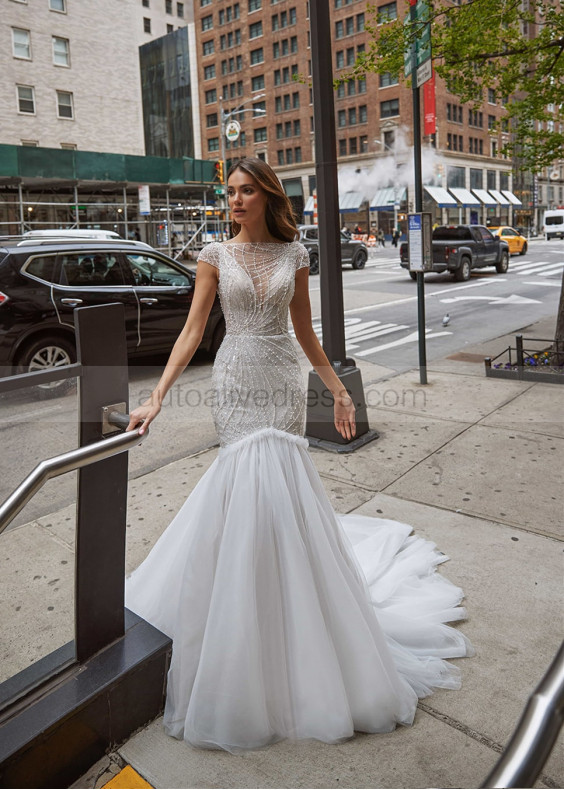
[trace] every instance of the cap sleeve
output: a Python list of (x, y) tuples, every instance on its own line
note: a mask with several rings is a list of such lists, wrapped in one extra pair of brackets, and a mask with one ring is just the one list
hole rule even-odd
[(201, 260), (210, 264), (219, 269), (219, 244), (216, 242), (212, 242), (203, 247), (198, 256), (197, 261), (198, 263)]
[(309, 254), (305, 246), (300, 243), (297, 243), (296, 267), (296, 271), (302, 268), (309, 268), (310, 263), (309, 258)]

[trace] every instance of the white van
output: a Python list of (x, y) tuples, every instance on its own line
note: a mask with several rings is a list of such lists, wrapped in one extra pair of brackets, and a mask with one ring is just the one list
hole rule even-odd
[(24, 238), (37, 239), (48, 238), (67, 239), (88, 239), (111, 240), (119, 240), (123, 238), (117, 232), (109, 230), (75, 228), (77, 229), (54, 229), (36, 230), (28, 231), (23, 234)]
[(564, 238), (564, 209), (545, 210), (543, 222), (543, 229), (546, 239), (548, 240), (555, 237)]

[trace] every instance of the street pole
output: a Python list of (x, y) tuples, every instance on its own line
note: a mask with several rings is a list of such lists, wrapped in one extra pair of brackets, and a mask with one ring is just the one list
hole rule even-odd
[[(413, 112), (413, 137), (414, 159), (415, 191), (415, 213), (421, 213), (423, 202), (422, 173), (421, 140), (420, 103), (419, 88), (417, 84), (417, 60), (416, 43), (414, 39), (411, 45), (411, 69)], [(427, 384), (426, 344), (425, 331), (425, 304), (424, 271), (417, 271), (418, 336), (420, 381), (422, 385)], [(416, 12), (416, 0), (410, 0), (410, 15), (412, 31), (414, 31), (417, 17)]]
[[(221, 146), (220, 150), (221, 154), (223, 180), (222, 187), (224, 187), (224, 191), (221, 197), (221, 204), (222, 208), (221, 215), (227, 220), (227, 206), (225, 185), (224, 183), (227, 175), (226, 170), (225, 138), (226, 125), (225, 120), (225, 113), (223, 107), (223, 98), (221, 95), (219, 99), (220, 115), (220, 128)], [(224, 237), (224, 222), (221, 220), (221, 241)]]
[(321, 313), (324, 350), (334, 370), (351, 396), (356, 408), (357, 436), (352, 441), (344, 440), (334, 426), (333, 400), (324, 383), (314, 369), (309, 375), (306, 435), (312, 445), (339, 452), (349, 452), (377, 437), (377, 433), (369, 428), (361, 375), (353, 360), (346, 357), (344, 325), (344, 314), (339, 211), (338, 181), (333, 83), (332, 46), (330, 11), (328, 0), (310, 0), (311, 59), (315, 144), (316, 180), (318, 208)]

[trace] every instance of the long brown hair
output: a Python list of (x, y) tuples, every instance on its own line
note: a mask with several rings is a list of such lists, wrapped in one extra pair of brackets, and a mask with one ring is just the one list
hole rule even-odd
[[(267, 195), (266, 213), (265, 217), (268, 230), (272, 236), (286, 242), (294, 241), (297, 235), (297, 229), (291, 203), (283, 189), (278, 177), (270, 166), (260, 158), (246, 157), (233, 163), (228, 172), (226, 182), (228, 183), (229, 178), (237, 169), (241, 169), (252, 177)], [(242, 227), (238, 223), (232, 220), (231, 225), (232, 235), (236, 236)]]

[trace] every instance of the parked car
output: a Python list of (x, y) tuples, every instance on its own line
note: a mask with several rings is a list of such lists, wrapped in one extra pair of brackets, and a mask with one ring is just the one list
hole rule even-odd
[[(185, 322), (193, 297), (196, 276), (194, 271), (145, 245), (125, 240), (61, 240), (44, 239), (4, 242), (0, 243), (0, 376), (43, 369), (76, 361), (76, 349), (73, 312), (76, 307), (121, 302), (125, 307), (125, 321), (128, 356), (133, 358), (148, 354), (170, 351)], [(225, 324), (218, 297), (215, 298), (200, 348), (213, 354), (217, 351), (225, 333)], [(46, 397), (64, 391), (64, 381), (41, 387), (40, 395)]]
[(564, 211), (563, 207), (558, 209), (548, 210), (544, 212), (543, 223), (543, 229), (546, 240), (549, 240), (556, 237), (564, 240)]
[[(342, 263), (350, 263), (353, 269), (363, 269), (368, 258), (368, 248), (364, 242), (350, 238), (344, 233), (340, 231), (341, 245), (341, 259)], [(319, 254), (318, 225), (298, 225), (299, 236), (298, 240), (307, 248), (310, 261), (310, 274), (314, 275), (319, 273)]]
[(514, 254), (525, 255), (528, 249), (528, 244), (527, 240), (518, 229), (506, 226), (501, 226), (497, 227), (490, 227), (488, 228), (493, 235), (498, 237), (507, 242), (510, 254)]
[[(450, 226), (439, 226), (434, 229), (432, 235), (432, 272), (451, 272), (458, 281), (469, 280), (473, 268), (480, 268), (494, 265), (498, 273), (505, 273), (509, 265), (509, 248), (507, 242), (492, 234), (486, 226), (474, 225), (454, 225)], [(400, 263), (403, 268), (409, 269), (409, 256), (408, 245), (406, 241), (400, 245)], [(416, 272), (409, 271), (412, 279), (416, 280)]]

